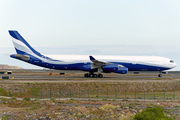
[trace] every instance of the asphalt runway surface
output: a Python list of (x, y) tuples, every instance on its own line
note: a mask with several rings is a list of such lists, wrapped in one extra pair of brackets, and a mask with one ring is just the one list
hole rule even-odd
[[(60, 75), (59, 73), (54, 73), (51, 75), (50, 76), (48, 72), (44, 73), (35, 72), (33, 73), (20, 73), (4, 74), (0, 74), (0, 83), (5, 82), (17, 83), (17, 82), (21, 83), (22, 82), (40, 82), (38, 83), (44, 82), (48, 83), (65, 82), (165, 82), (180, 81), (180, 74), (163, 74), (163, 76), (162, 78), (158, 78), (158, 73), (150, 73), (146, 74), (146, 73), (139, 74), (135, 74), (129, 73), (124, 75), (112, 74), (104, 74), (104, 77), (102, 78), (86, 78), (85, 79), (84, 74), (68, 73), (64, 75)], [(10, 78), (8, 79), (2, 79), (3, 76), (7, 76)]]
[[(117, 75), (119, 76), (115, 75), (116, 76), (111, 75), (109, 76), (107, 75), (102, 78), (86, 78), (82, 75), (77, 75), (79, 76), (75, 75), (76, 76), (70, 75), (35, 75), (37, 74), (27, 75), (18, 74), (14, 73), (16, 74), (2, 74), (1, 73), (0, 78), (2, 78), (2, 76), (9, 76), (10, 79), (14, 78), (15, 79), (42, 79), (49, 80), (47, 79), (51, 80), (54, 79), (59, 79), (66, 78), (64, 79), (73, 78), (88, 79), (111, 79), (126, 78), (130, 78), (128, 79), (134, 78), (138, 78), (136, 79), (141, 78), (139, 79), (145, 78), (143, 79), (150, 78), (160, 78), (156, 75), (128, 75), (130, 76), (126, 75)], [(180, 78), (180, 75), (174, 75), (171, 74), (167, 75), (163, 75), (162, 79), (165, 78), (169, 78), (171, 77), (176, 78)]]

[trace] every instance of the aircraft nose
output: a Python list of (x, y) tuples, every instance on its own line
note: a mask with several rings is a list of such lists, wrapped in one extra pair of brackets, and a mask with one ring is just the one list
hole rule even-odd
[(174, 63), (173, 66), (173, 68), (177, 66), (177, 63)]

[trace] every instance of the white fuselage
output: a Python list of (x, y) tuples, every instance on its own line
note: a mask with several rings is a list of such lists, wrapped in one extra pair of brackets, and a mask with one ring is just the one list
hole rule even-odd
[[(134, 64), (134, 65), (137, 64), (148, 65), (153, 66), (157, 66), (171, 69), (177, 66), (178, 65), (174, 62), (169, 62), (172, 61), (171, 59), (163, 57), (155, 56), (123, 56), (107, 55), (94, 55), (95, 58), (102, 61), (109, 62), (120, 62)], [(66, 63), (70, 63), (83, 62), (88, 63), (86, 62), (91, 62), (88, 55), (45, 55), (53, 59), (57, 60), (61, 60)]]

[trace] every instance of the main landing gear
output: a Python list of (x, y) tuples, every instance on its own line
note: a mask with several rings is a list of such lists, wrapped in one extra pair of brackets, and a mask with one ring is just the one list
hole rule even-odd
[(99, 77), (97, 78), (102, 78), (104, 76), (101, 74), (95, 74), (91, 73), (87, 73), (83, 75), (85, 76), (84, 77), (96, 78)]

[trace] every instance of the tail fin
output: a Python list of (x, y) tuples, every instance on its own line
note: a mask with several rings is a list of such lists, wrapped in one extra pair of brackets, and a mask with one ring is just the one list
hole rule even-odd
[(24, 55), (29, 55), (27, 54), (34, 55), (35, 54), (39, 56), (43, 56), (42, 55), (30, 46), (26, 41), (18, 32), (19, 31), (9, 30), (9, 34), (11, 35), (14, 46), (17, 53), (17, 54)]

